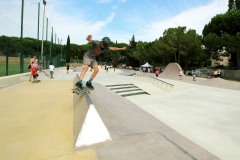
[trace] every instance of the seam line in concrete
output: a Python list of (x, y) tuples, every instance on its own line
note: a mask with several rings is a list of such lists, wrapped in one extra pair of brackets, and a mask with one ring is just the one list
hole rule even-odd
[(199, 160), (191, 154), (179, 145), (175, 142), (169, 138), (164, 134), (160, 132), (159, 131), (160, 135), (161, 135), (169, 142), (172, 144), (181, 151), (188, 156), (193, 160)]

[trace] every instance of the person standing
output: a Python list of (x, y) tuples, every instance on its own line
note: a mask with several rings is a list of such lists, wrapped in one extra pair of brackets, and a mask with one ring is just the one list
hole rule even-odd
[(100, 41), (92, 40), (92, 35), (88, 35), (88, 36), (86, 39), (88, 42), (92, 44), (92, 45), (91, 49), (87, 51), (84, 55), (83, 59), (84, 63), (84, 68), (82, 72), (80, 74), (80, 81), (75, 84), (78, 88), (82, 89), (83, 82), (82, 82), (85, 75), (88, 70), (89, 66), (93, 67), (94, 72), (92, 73), (91, 77), (86, 83), (86, 85), (88, 88), (93, 90), (95, 88), (92, 86), (92, 82), (95, 77), (98, 73), (99, 71), (98, 64), (96, 58), (98, 56), (104, 52), (106, 50), (110, 50), (115, 51), (124, 50), (127, 48), (125, 47), (121, 48), (115, 47), (109, 47), (109, 46), (111, 42), (110, 38), (106, 37), (105, 37)]
[(182, 80), (183, 78), (183, 71), (181, 70), (179, 70), (179, 80)]
[(70, 67), (69, 63), (66, 64), (67, 74), (69, 73), (69, 69)]
[(53, 64), (54, 63), (50, 63), (49, 67), (51, 78), (52, 79), (53, 79), (54, 69), (55, 68)]
[(157, 67), (155, 74), (156, 72), (156, 77), (160, 76), (159, 75), (159, 69)]

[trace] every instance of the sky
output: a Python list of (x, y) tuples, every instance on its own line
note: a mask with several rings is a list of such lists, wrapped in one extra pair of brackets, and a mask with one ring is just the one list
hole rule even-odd
[[(136, 41), (153, 41), (161, 36), (165, 30), (171, 27), (185, 26), (189, 29), (195, 29), (200, 36), (204, 27), (211, 19), (213, 16), (226, 12), (228, 8), (228, 0), (67, 0), (46, 0), (46, 16), (49, 20), (48, 28), (48, 40), (50, 39), (51, 27), (53, 27), (55, 37), (55, 32), (56, 34), (57, 43), (62, 41), (62, 44), (66, 44), (67, 36), (70, 35), (71, 43), (79, 44), (83, 44), (87, 43), (86, 38), (88, 34), (92, 35), (94, 40), (100, 40), (107, 35), (113, 41), (128, 43), (132, 36), (135, 35)], [(21, 0), (0, 0), (0, 35), (14, 36), (20, 37), (21, 4)], [(42, 40), (43, 8), (42, 1), (38, 0), (25, 0), (24, 5), (24, 37), (28, 37), (37, 38), (38, 1), (40, 3), (40, 34), (39, 39)], [(44, 39), (46, 39), (46, 33), (44, 33)], [(46, 28), (46, 20), (45, 22), (45, 30)]]

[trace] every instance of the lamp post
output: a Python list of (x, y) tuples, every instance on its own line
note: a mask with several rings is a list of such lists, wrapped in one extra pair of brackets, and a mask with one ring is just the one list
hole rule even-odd
[(41, 62), (43, 65), (43, 45), (44, 33), (44, 29), (45, 15), (45, 10), (46, 2), (47, 1), (43, 0), (44, 10), (43, 16), (43, 20), (42, 33), (42, 40), (41, 53)]
[(40, 16), (40, 2), (38, 2), (38, 21), (37, 34), (37, 55), (39, 52), (39, 26), (40, 22), (39, 24)]
[(62, 52), (62, 39), (60, 40), (61, 50), (61, 61), (63, 61)]
[(21, 16), (21, 32), (20, 47), (20, 73), (23, 73), (24, 71), (24, 63), (23, 48), (23, 22), (24, 8), (24, 0), (22, 0)]

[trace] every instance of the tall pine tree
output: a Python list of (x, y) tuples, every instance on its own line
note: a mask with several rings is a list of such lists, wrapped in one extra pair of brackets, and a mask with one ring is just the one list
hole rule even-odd
[(135, 40), (135, 36), (133, 35), (131, 40), (129, 41), (130, 43), (130, 47), (131, 49), (135, 49), (137, 44), (137, 42)]
[(70, 61), (71, 48), (70, 47), (70, 36), (68, 35), (66, 47), (66, 62), (69, 63)]

